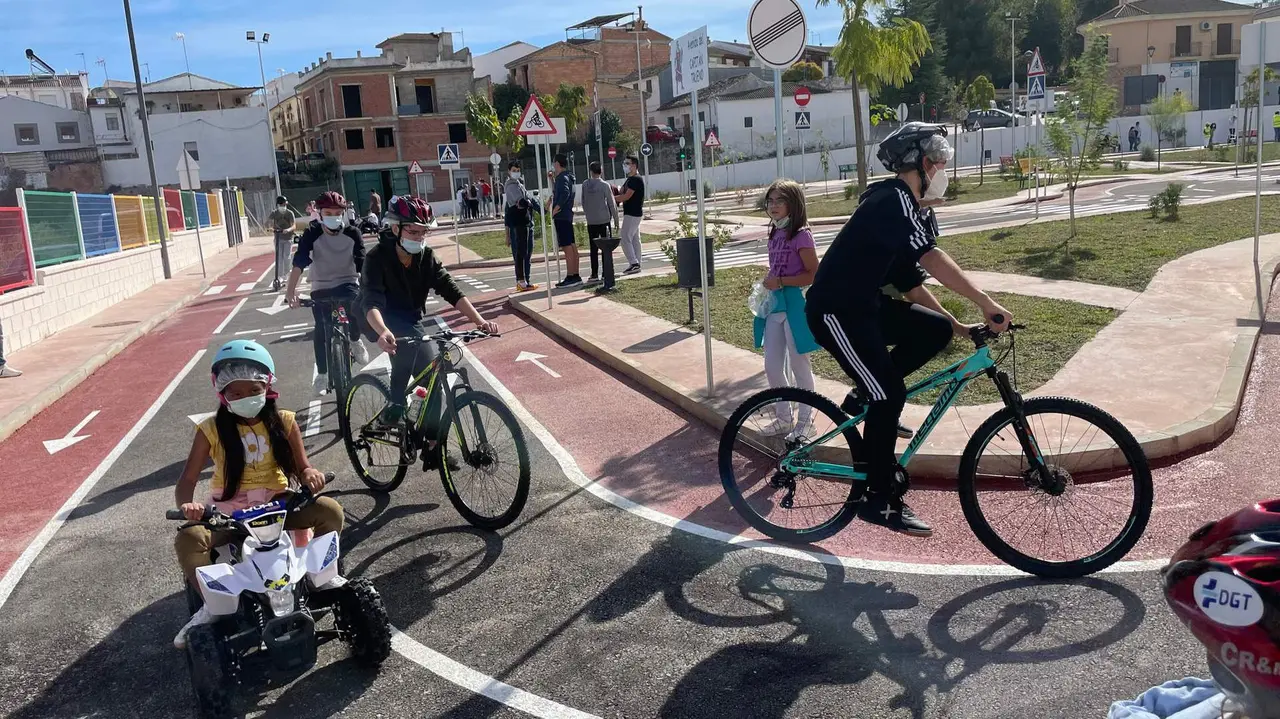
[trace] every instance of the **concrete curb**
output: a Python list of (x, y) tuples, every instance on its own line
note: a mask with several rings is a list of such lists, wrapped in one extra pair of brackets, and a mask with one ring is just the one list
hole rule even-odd
[[(171, 317), (179, 310), (199, 297), (222, 276), (204, 278), (198, 290), (187, 294), (172, 302), (159, 313), (151, 316), (122, 337), (63, 377), (56, 383), (42, 391), (20, 410), (0, 418), (0, 442), (4, 441), (37, 415), (80, 384), (97, 370), (160, 324)], [(261, 252), (242, 255), (240, 261), (272, 253), (272, 249), (265, 249)], [(230, 271), (236, 265), (231, 265), (223, 274)]]
[[(1243, 327), (1238, 331), (1213, 406), (1198, 416), (1156, 432), (1145, 433), (1136, 437), (1150, 461), (1180, 456), (1216, 443), (1234, 430), (1265, 316), (1258, 309), (1265, 310), (1273, 282), (1280, 271), (1280, 257), (1270, 261), (1264, 276), (1269, 279), (1262, 286), (1261, 306), (1255, 298), (1252, 315), (1259, 318), (1257, 327)], [(588, 332), (576, 330), (512, 297), (507, 300), (512, 309), (529, 321), (609, 367), (616, 370), (715, 429), (722, 430), (728, 418), (704, 402), (705, 392), (684, 386), (661, 373), (646, 368), (608, 347), (605, 343)], [(961, 455), (957, 453), (932, 454), (922, 451), (913, 458), (911, 466), (923, 478), (955, 477)], [(926, 481), (922, 488), (954, 489), (949, 484)]]

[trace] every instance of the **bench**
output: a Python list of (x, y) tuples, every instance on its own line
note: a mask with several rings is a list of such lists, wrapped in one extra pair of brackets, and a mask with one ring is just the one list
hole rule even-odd
[(842, 164), (838, 165), (839, 180), (846, 180), (849, 173), (855, 173), (857, 169), (855, 164)]
[(1002, 173), (1015, 171), (1015, 162), (1013, 156), (999, 156), (999, 166), (1001, 174)]

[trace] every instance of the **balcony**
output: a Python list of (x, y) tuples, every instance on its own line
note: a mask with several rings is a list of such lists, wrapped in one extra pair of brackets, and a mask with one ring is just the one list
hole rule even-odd
[[(1201, 57), (1203, 42), (1196, 41), (1185, 44), (1173, 43), (1170, 44), (1170, 57), (1175, 58)], [(1238, 43), (1236, 46), (1238, 52)]]
[(1212, 57), (1234, 57), (1239, 56), (1241, 46), (1239, 39), (1227, 42), (1212, 42)]
[(1107, 50), (1107, 59), (1108, 63), (1113, 64), (1117, 64), (1119, 61), (1119, 47), (1109, 47)]

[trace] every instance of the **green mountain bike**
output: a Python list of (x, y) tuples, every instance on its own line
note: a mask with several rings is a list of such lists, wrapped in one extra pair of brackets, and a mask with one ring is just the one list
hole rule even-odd
[[(908, 397), (939, 389), (935, 405), (901, 456), (895, 484), (899, 492), (910, 486), (906, 467), (965, 386), (982, 374), (993, 380), (1004, 405), (972, 432), (959, 461), (958, 490), (963, 513), (974, 534), (997, 558), (1027, 573), (1050, 578), (1078, 577), (1097, 572), (1120, 560), (1141, 538), (1150, 516), (1154, 494), (1148, 460), (1136, 439), (1120, 422), (1097, 406), (1064, 397), (1023, 398), (1000, 364), (1014, 350), (1014, 335), (1021, 326), (1013, 325), (999, 357), (991, 357), (997, 336), (985, 327), (973, 329), (974, 354), (907, 388)], [(747, 399), (728, 420), (719, 444), (719, 466), (724, 489), (735, 510), (758, 532), (781, 542), (810, 543), (829, 538), (847, 526), (856, 516), (865, 488), (866, 466), (859, 461), (861, 438), (857, 425), (864, 419), (866, 407), (852, 417), (821, 395), (794, 387), (768, 389)]]
[[(482, 331), (454, 332), (447, 329), (425, 338), (396, 337), (397, 351), (413, 352), (421, 343), (435, 343), (440, 353), (408, 385), (419, 390), (408, 395), (409, 409), (400, 421), (388, 426), (379, 417), (390, 402), (391, 391), (381, 378), (368, 374), (356, 375), (339, 409), (344, 442), (355, 472), (368, 487), (378, 492), (391, 492), (401, 485), (410, 466), (421, 456), (424, 472), (434, 458), (448, 498), (460, 515), (473, 526), (493, 530), (510, 525), (519, 515), (527, 501), (531, 480), (530, 460), (521, 427), (509, 409), (497, 396), (471, 388), (466, 368), (458, 366), (463, 355), (457, 341), (466, 342), (490, 336)], [(431, 399), (444, 403), (437, 436), (429, 438), (424, 427)]]

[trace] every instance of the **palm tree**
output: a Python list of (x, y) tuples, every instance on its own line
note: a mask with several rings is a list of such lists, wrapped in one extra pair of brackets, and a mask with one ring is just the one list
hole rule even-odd
[(894, 18), (888, 25), (878, 26), (870, 19), (870, 9), (887, 7), (889, 0), (816, 0), (817, 6), (826, 6), (834, 2), (843, 9), (843, 26), (833, 53), (837, 73), (851, 80), (855, 125), (855, 139), (858, 152), (857, 171), (860, 187), (867, 183), (865, 137), (859, 91), (865, 88), (872, 96), (888, 85), (900, 88), (912, 79), (913, 71), (923, 55), (932, 48), (928, 32), (920, 22), (905, 18)]

